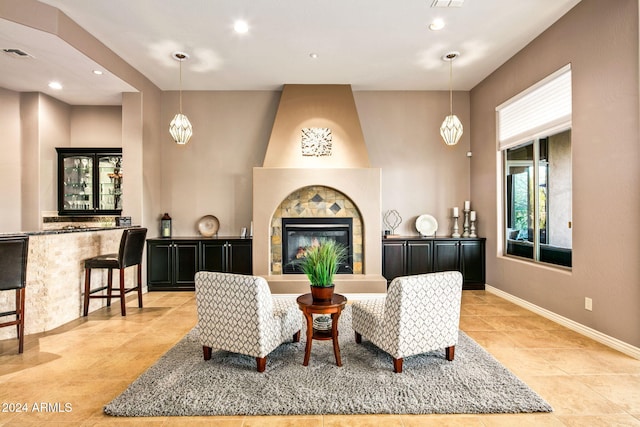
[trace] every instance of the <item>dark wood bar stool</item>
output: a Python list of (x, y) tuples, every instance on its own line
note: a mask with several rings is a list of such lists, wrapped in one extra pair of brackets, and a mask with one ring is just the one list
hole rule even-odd
[(16, 290), (16, 299), (15, 310), (4, 312), (0, 312), (0, 318), (11, 316), (15, 316), (15, 320), (0, 323), (0, 327), (4, 327), (16, 325), (17, 329), (17, 334), (19, 342), (18, 353), (23, 353), (24, 341), (24, 324), (26, 276), (28, 252), (28, 241), (29, 237), (25, 235), (20, 236), (4, 237), (0, 237), (0, 291), (12, 290)]
[[(103, 299), (107, 298), (107, 306), (111, 306), (111, 298), (120, 298), (121, 312), (121, 316), (126, 316), (126, 294), (137, 290), (138, 296), (138, 307), (143, 308), (142, 295), (141, 264), (147, 231), (147, 228), (132, 228), (124, 230), (122, 236), (118, 253), (102, 255), (87, 259), (84, 263), (85, 269), (84, 306), (84, 316), (88, 316), (89, 304), (89, 300), (94, 298)], [(91, 289), (91, 269), (108, 269), (108, 275), (107, 286), (103, 286), (95, 289)], [(125, 288), (125, 269), (131, 266), (137, 266), (137, 285), (130, 288)], [(113, 288), (113, 269), (119, 269), (119, 288)], [(108, 290), (106, 295), (93, 295), (93, 294), (104, 290)], [(119, 293), (113, 294), (114, 289)]]

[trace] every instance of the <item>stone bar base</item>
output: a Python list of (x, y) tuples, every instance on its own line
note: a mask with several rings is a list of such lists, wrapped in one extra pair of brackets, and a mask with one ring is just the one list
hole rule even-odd
[[(82, 316), (84, 288), (84, 259), (99, 255), (118, 252), (122, 229), (113, 229), (104, 230), (29, 234), (29, 251), (27, 267), (27, 279), (25, 305), (25, 335), (48, 331)], [(15, 291), (2, 291), (0, 295), (0, 311), (9, 311), (15, 307)], [(92, 270), (92, 289), (106, 285), (107, 275), (106, 270)], [(16, 339), (16, 327), (0, 328), (0, 339)], [(133, 286), (136, 272), (136, 267), (130, 267), (125, 272), (127, 288)], [(90, 312), (106, 306), (106, 300), (94, 299), (90, 301)], [(119, 298), (111, 301), (113, 309), (119, 311)], [(119, 283), (118, 273), (114, 270), (114, 285)], [(143, 276), (143, 286), (146, 281)]]
[[(361, 293), (365, 294), (378, 293), (384, 294), (387, 290), (387, 281), (382, 275), (357, 275), (341, 274), (336, 276), (335, 283), (335, 293), (348, 294)], [(310, 292), (310, 285), (306, 276), (302, 274), (290, 274), (285, 275), (263, 275), (269, 284), (272, 294), (302, 294)]]

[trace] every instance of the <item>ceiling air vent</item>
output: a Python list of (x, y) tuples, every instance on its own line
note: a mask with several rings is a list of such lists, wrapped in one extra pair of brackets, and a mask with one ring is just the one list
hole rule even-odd
[(14, 48), (6, 48), (1, 50), (8, 55), (19, 58), (33, 58), (33, 55), (30, 54), (20, 49)]
[(445, 8), (462, 7), (464, 0), (434, 0), (431, 6), (433, 8)]

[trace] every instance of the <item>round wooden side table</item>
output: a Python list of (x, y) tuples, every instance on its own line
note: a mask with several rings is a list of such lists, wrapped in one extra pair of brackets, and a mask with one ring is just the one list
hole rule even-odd
[[(307, 325), (307, 331), (306, 336), (307, 340), (303, 365), (308, 367), (313, 339), (320, 340), (332, 340), (335, 358), (337, 366), (342, 366), (338, 338), (338, 321), (341, 313), (347, 302), (347, 298), (340, 294), (334, 294), (332, 300), (327, 302), (314, 302), (310, 293), (301, 295), (297, 298), (297, 302), (306, 319)], [(330, 331), (318, 330), (313, 327), (313, 314), (331, 314), (332, 326)]]

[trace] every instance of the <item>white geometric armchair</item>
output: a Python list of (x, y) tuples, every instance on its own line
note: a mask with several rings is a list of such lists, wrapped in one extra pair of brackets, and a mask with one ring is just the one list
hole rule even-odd
[(352, 326), (355, 332), (356, 342), (360, 344), (363, 335), (375, 345), (393, 357), (395, 373), (402, 373), (403, 358), (410, 356), (444, 348), (446, 359), (450, 361), (454, 359), (454, 352), (458, 339), (462, 286), (463, 279), (461, 273), (456, 271), (445, 272), (399, 277), (393, 280), (389, 287), (386, 297), (369, 300), (357, 301), (352, 304)]
[(266, 365), (266, 356), (281, 344), (287, 341), (299, 342), (303, 317), (294, 299), (273, 298), (266, 280), (261, 277), (202, 271), (195, 274), (195, 290), (198, 320), (198, 327), (205, 360), (210, 360), (213, 348), (256, 357), (258, 372), (264, 372)]

